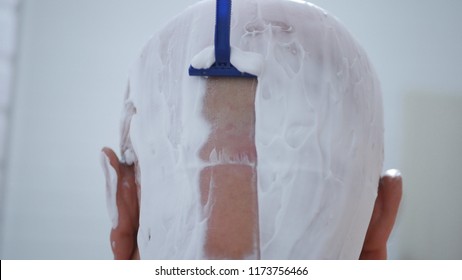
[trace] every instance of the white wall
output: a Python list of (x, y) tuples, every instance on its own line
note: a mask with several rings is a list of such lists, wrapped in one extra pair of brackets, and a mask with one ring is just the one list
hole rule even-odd
[(79, 258), (111, 258), (108, 238), (110, 226), (106, 212), (103, 175), (100, 166), (100, 150), (105, 144), (117, 149), (119, 121), (123, 94), (126, 86), (128, 70), (144, 43), (159, 26), (194, 1), (190, 0), (165, 2), (160, 5), (158, 1), (60, 0), (25, 0), (21, 5), (19, 57), (15, 101), (9, 154), (7, 194), (4, 229), (4, 238), (1, 246), (2, 258)]
[(403, 118), (404, 137), (403, 170), (407, 177), (406, 183), (407, 193), (402, 210), (399, 246), (399, 254), (401, 258), (412, 259), (432, 259), (436, 258), (449, 259), (462, 259), (462, 202), (462, 184), (459, 175), (462, 171), (462, 96), (450, 95), (439, 92), (424, 92), (420, 91), (405, 96), (403, 106), (406, 110)]
[[(3, 239), (0, 249), (1, 258), (63, 258), (78, 259), (111, 257), (108, 239), (110, 225), (106, 214), (103, 177), (99, 164), (99, 150), (104, 145), (118, 147), (118, 123), (128, 70), (139, 50), (154, 31), (167, 20), (196, 0), (161, 1), (139, 0), (134, 1), (84, 0), (23, 0), (20, 11), (20, 39), (14, 104), (9, 142), (7, 173), (7, 194), (4, 207)], [(385, 120), (386, 168), (397, 167), (406, 171), (411, 163), (403, 159), (412, 158), (412, 154), (406, 151), (405, 136), (412, 132), (412, 126), (402, 126), (402, 120), (406, 118), (404, 96), (411, 92), (425, 92), (441, 96), (462, 96), (462, 80), (458, 76), (462, 69), (462, 37), (460, 33), (462, 1), (453, 0), (431, 1), (406, 0), (368, 1), (357, 0), (343, 1), (312, 1), (325, 8), (341, 19), (366, 49), (381, 79), (384, 94)], [(462, 240), (442, 240), (454, 237), (446, 235), (440, 237), (413, 231), (420, 226), (406, 227), (406, 213), (402, 213), (391, 244), (393, 258), (439, 258), (447, 256), (434, 250), (425, 256), (417, 254), (414, 247), (403, 245), (416, 234), (420, 234), (423, 243), (430, 238), (440, 238), (441, 242), (455, 242), (454, 250), (459, 250)], [(403, 209), (414, 213), (415, 198), (420, 190), (409, 185), (426, 170), (412, 169), (412, 178), (405, 177), (406, 189)], [(438, 223), (442, 233), (450, 221)], [(430, 208), (429, 212), (437, 216), (439, 209)], [(445, 130), (449, 135), (456, 127), (452, 126)], [(462, 258), (462, 250), (451, 255)], [(441, 164), (450, 164), (443, 156)], [(430, 132), (428, 137), (437, 137)]]
[(16, 56), (17, 28), (18, 17), (17, 4), (17, 0), (0, 0), (0, 240), (2, 240), (2, 228), (4, 216), (4, 208), (6, 189), (5, 185), (6, 181), (7, 163), (7, 150), (9, 142), (9, 137), (10, 123), (12, 103), (11, 98), (13, 90), (13, 76)]

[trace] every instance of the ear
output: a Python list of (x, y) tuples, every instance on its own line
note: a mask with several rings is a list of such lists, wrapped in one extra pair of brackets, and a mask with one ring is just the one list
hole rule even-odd
[(102, 153), (106, 156), (109, 163), (119, 176), (120, 170), (120, 162), (117, 156), (113, 150), (107, 147), (105, 147), (102, 149)]
[(386, 245), (394, 225), (398, 211), (402, 195), (402, 178), (400, 172), (394, 168), (385, 172), (384, 176), (382, 176), (379, 182), (378, 193), (372, 215), (365, 239), (361, 254), (359, 259), (387, 259), (387, 250)]
[(135, 175), (134, 166), (121, 163), (114, 151), (109, 148), (103, 148), (102, 153), (102, 164), (106, 179), (106, 192), (108, 212), (112, 222), (112, 228), (110, 236), (111, 246), (115, 259), (131, 259), (137, 256), (137, 247), (136, 240), (139, 224), (139, 204), (137, 192), (137, 187), (135, 181)]
[(118, 159), (115, 153), (109, 148), (104, 147), (101, 153), (101, 162), (106, 182), (106, 201), (108, 213), (112, 224), (112, 228), (116, 228), (118, 224), (117, 194), (117, 190), (120, 176), (120, 164)]

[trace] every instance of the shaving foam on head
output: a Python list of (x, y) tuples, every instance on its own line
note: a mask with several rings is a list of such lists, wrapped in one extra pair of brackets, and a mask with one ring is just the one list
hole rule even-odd
[[(337, 19), (316, 6), (299, 1), (277, 0), (234, 0), (233, 5), (230, 42), (232, 47), (231, 62), (240, 70), (259, 76), (255, 100), (255, 145), (257, 154), (258, 209), (260, 258), (265, 259), (357, 259), (361, 250), (375, 200), (383, 159), (383, 114), (379, 82), (365, 52)], [(124, 125), (129, 137), (123, 137), (122, 150), (130, 146), (134, 154), (131, 158), (138, 161), (138, 181), (141, 187), (140, 218), (138, 244), (142, 258), (163, 259), (188, 259), (205, 258), (204, 250), (207, 228), (207, 210), (202, 206), (199, 188), (199, 174), (210, 162), (205, 163), (198, 154), (213, 129), (203, 116), (206, 79), (187, 75), (190, 63), (196, 68), (209, 68), (213, 63), (213, 47), (215, 18), (215, 0), (198, 2), (167, 24), (147, 44), (132, 70), (126, 104), (132, 104), (131, 112), (127, 109)], [(225, 156), (216, 153), (210, 157), (217, 161)]]
[(118, 211), (116, 198), (117, 190), (117, 174), (116, 172), (110, 163), (109, 159), (105, 153), (101, 151), (101, 164), (104, 172), (106, 183), (106, 201), (107, 209), (112, 226), (113, 229), (117, 228), (118, 224)]

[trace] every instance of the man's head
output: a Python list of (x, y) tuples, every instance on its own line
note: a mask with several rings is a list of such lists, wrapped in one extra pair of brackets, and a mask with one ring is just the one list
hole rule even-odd
[[(253, 1), (234, 1), (232, 18), (231, 45), (241, 50), (258, 54), (263, 59), (254, 101), (254, 144), (257, 157), (254, 163), (258, 201), (259, 250), (261, 258), (358, 258), (373, 209), (383, 158), (383, 132), (381, 95), (378, 82), (366, 55), (353, 38), (337, 20), (320, 9), (309, 4), (282, 0)], [(154, 258), (204, 258), (203, 250), (207, 239), (207, 215), (201, 202), (201, 174), (208, 162), (199, 154), (217, 127), (203, 115), (209, 105), (206, 101), (208, 79), (188, 76), (187, 69), (194, 56), (213, 43), (214, 16), (214, 1), (203, 1), (191, 7), (160, 30), (147, 45), (134, 67), (126, 100), (121, 149), (126, 161), (136, 166), (138, 183), (141, 189), (138, 243), (142, 256)]]

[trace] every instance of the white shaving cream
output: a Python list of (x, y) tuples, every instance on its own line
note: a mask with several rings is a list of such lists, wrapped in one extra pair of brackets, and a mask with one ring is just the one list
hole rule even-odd
[[(265, 259), (355, 259), (359, 256), (373, 207), (383, 160), (383, 115), (379, 83), (364, 51), (337, 19), (314, 5), (298, 1), (276, 0), (234, 0), (231, 27), (232, 62), (238, 69), (259, 75), (255, 101), (255, 144), (257, 152), (259, 238), (260, 258)], [(213, 56), (215, 1), (207, 0), (194, 5), (167, 24), (149, 41), (131, 72), (123, 124), (122, 151), (128, 162), (137, 161), (138, 171), (137, 180), (141, 187), (140, 218), (138, 244), (142, 258), (165, 259), (189, 259), (204, 258), (204, 243), (207, 224), (200, 201), (199, 174), (211, 162), (232, 161), (224, 155), (214, 152), (206, 164), (200, 159), (199, 153), (212, 129), (201, 114), (207, 79), (200, 77), (190, 77), (187, 70), (191, 63), (198, 68), (206, 68), (214, 62)]]

